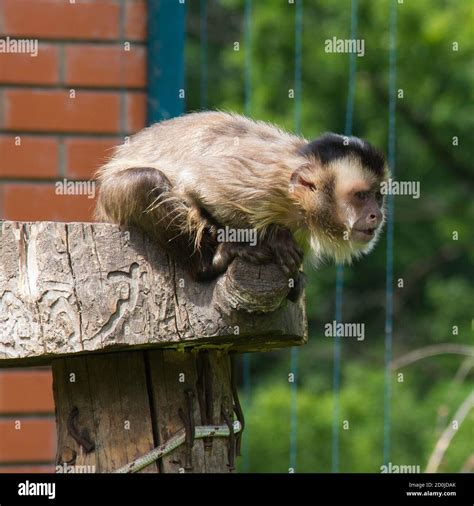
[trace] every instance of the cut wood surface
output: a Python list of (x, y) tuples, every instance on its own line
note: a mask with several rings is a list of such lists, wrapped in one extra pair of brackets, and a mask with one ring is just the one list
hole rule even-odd
[[(153, 449), (155, 445), (152, 428), (153, 424), (147, 389), (147, 381), (143, 354), (138, 352), (64, 358), (53, 361), (53, 371), (58, 447), (56, 466), (88, 466), (91, 472), (110, 472)], [(74, 408), (78, 415), (72, 420), (77, 434), (86, 431), (86, 440), (92, 443), (87, 452), (74, 438), (71, 426), (71, 416)], [(143, 472), (158, 472), (157, 463), (146, 468)]]
[(241, 351), (261, 351), (306, 343), (307, 331), (303, 299), (296, 304), (286, 300), (288, 281), (276, 265), (256, 266), (236, 260), (225, 274), (213, 282), (199, 283), (192, 281), (184, 270), (151, 241), (137, 231), (124, 231), (111, 224), (41, 222), (27, 223), (3, 221), (0, 225), (0, 367), (48, 364), (55, 358), (89, 352), (133, 350), (144, 348), (218, 348)]
[[(183, 415), (189, 417), (194, 425), (221, 425), (225, 423), (222, 414), (222, 408), (233, 418), (233, 395), (231, 387), (230, 358), (226, 352), (216, 351), (195, 353), (189, 351), (155, 350), (146, 352), (115, 353), (61, 358), (53, 361), (54, 388), (58, 442), (56, 465), (66, 469), (70, 466), (96, 473), (112, 472), (140, 457), (169, 440), (184, 427)], [(213, 472), (230, 472), (234, 469), (229, 463), (229, 437), (195, 440), (189, 450), (183, 445), (140, 471), (146, 473)]]

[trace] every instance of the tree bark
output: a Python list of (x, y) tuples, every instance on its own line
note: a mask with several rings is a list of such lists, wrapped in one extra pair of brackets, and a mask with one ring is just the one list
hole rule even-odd
[(0, 366), (18, 366), (48, 364), (52, 359), (79, 353), (143, 349), (160, 347), (182, 349), (194, 347), (244, 351), (260, 351), (306, 343), (306, 322), (303, 300), (295, 303), (285, 300), (289, 290), (288, 281), (276, 265), (259, 267), (236, 260), (222, 277), (210, 283), (195, 283), (181, 268), (144, 236), (134, 231), (122, 231), (114, 225), (85, 223), (33, 223), (1, 222), (0, 230)]
[[(168, 440), (186, 426), (183, 417), (191, 416), (194, 425), (224, 425), (223, 408), (233, 418), (233, 400), (230, 372), (230, 360), (227, 353), (219, 351), (194, 353), (189, 351), (156, 350), (156, 351), (101, 354), (57, 359), (53, 361), (53, 376), (58, 442), (56, 464), (58, 472), (81, 472), (102, 473), (112, 472), (140, 457)], [(235, 458), (235, 445), (231, 447), (229, 437), (204, 440), (197, 438), (191, 448), (184, 444), (141, 471), (149, 473), (228, 472), (233, 471), (232, 462)]]
[[(234, 435), (233, 423), (235, 416), (243, 422), (231, 366), (230, 351), (261, 351), (306, 343), (307, 329), (303, 299), (295, 303), (285, 300), (291, 285), (277, 265), (254, 266), (237, 259), (223, 276), (212, 282), (196, 283), (171, 259), (138, 231), (122, 231), (114, 225), (85, 223), (32, 223), (0, 222), (0, 367), (52, 364), (58, 438), (57, 472), (111, 472), (131, 463), (176, 436), (181, 442), (185, 431), (185, 443), (144, 468), (142, 472), (228, 472), (233, 470), (240, 434)], [(194, 440), (195, 426), (205, 426), (212, 432), (219, 425), (219, 436)], [(148, 456), (140, 461), (148, 463)]]

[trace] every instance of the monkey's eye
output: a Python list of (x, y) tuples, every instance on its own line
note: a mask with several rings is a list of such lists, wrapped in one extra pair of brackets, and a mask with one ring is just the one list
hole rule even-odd
[(379, 204), (377, 205), (382, 205), (384, 198), (384, 197), (381, 192), (377, 191), (375, 194), (376, 202)]
[(303, 178), (301, 178), (300, 183), (311, 191), (315, 191), (316, 190), (316, 186), (311, 182)]
[(365, 191), (360, 191), (355, 193), (355, 196), (358, 200), (363, 201), (367, 200), (368, 196), (369, 196), (369, 192)]

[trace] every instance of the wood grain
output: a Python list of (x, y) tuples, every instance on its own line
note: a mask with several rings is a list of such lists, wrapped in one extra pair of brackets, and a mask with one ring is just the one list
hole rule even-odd
[[(231, 424), (235, 418), (229, 353), (236, 351), (261, 351), (306, 343), (307, 329), (303, 300), (293, 303), (286, 300), (289, 289), (288, 281), (276, 265), (257, 267), (236, 259), (224, 275), (210, 283), (193, 282), (178, 264), (137, 231), (123, 231), (114, 225), (83, 223), (34, 223), (0, 222), (0, 367), (52, 364), (58, 441), (57, 466), (72, 466), (100, 473), (113, 471), (156, 448), (185, 427), (192, 435), (192, 425)], [(232, 472), (236, 446), (230, 437), (191, 441), (188, 436), (187, 443), (142, 471), (147, 473), (208, 472)]]
[(236, 260), (225, 275), (210, 283), (195, 283), (175, 262), (137, 231), (121, 231), (116, 225), (85, 223), (57, 223), (49, 222), (25, 223), (4, 221), (0, 225), (0, 367), (48, 364), (55, 358), (83, 353), (154, 348), (184, 349), (188, 348), (260, 351), (306, 343), (307, 336), (306, 322), (303, 300), (293, 303), (286, 300), (289, 284), (276, 265), (258, 267)]
[[(151, 411), (148, 395), (145, 366), (145, 358), (143, 352), (128, 352), (53, 360), (53, 374), (58, 442), (57, 466), (66, 463), (75, 455), (74, 462), (67, 465), (84, 466), (92, 466), (96, 473), (110, 472), (148, 452), (156, 446), (153, 436)], [(87, 429), (91, 441), (96, 447), (89, 453), (73, 438), (68, 427), (68, 419), (74, 406), (78, 408), (77, 429), (82, 430)], [(158, 472), (157, 463), (146, 468), (142, 472)]]

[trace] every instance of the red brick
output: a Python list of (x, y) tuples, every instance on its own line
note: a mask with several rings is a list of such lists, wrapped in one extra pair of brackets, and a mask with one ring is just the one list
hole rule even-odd
[(0, 83), (6, 83), (21, 84), (25, 83), (32, 84), (55, 84), (58, 80), (58, 48), (50, 44), (39, 44), (38, 52), (37, 56), (33, 57), (29, 54), (21, 53), (0, 53)]
[(119, 131), (120, 102), (118, 93), (107, 92), (101, 93), (89, 91), (76, 91), (76, 98), (70, 98), (70, 92), (61, 90), (7, 89), (3, 93), (5, 111), (4, 112), (3, 128), (8, 129), (22, 131), (77, 132), (104, 133), (115, 133)]
[(0, 132), (3, 128), (4, 121), (5, 115), (4, 94), (4, 92), (1, 86), (0, 87)]
[[(5, 177), (19, 178), (30, 177), (39, 178), (56, 176), (58, 168), (58, 140), (53, 137), (38, 137), (25, 135), (19, 136), (8, 136), (0, 136), (0, 176)], [(15, 138), (20, 137), (20, 145), (15, 145)]]
[(93, 211), (95, 204), (95, 199), (90, 199), (85, 195), (55, 195), (55, 184), (18, 184), (12, 183), (3, 185), (3, 218), (8, 220), (29, 221), (93, 221)]
[(146, 86), (146, 53), (144, 47), (131, 46), (129, 51), (125, 51), (122, 45), (110, 46), (87, 44), (68, 46), (65, 53), (66, 63), (65, 81), (68, 85), (101, 87), (105, 86), (142, 87)]
[(5, 473), (55, 473), (55, 467), (53, 464), (49, 465), (23, 465), (19, 464), (14, 466), (4, 466), (0, 465), (0, 474)]
[(138, 40), (142, 41), (146, 39), (147, 35), (147, 21), (146, 4), (145, 0), (130, 0), (125, 3), (125, 38), (128, 40)]
[(0, 219), (3, 219), (4, 217), (4, 189), (3, 185), (0, 184)]
[(54, 404), (52, 386), (52, 376), (50, 370), (40, 371), (28, 371), (13, 370), (0, 372), (0, 414), (33, 413), (54, 413)]
[(3, 19), (3, 34), (7, 34), (12, 37), (30, 37), (54, 39), (83, 39), (112, 40), (119, 38), (120, 16), (120, 3), (116, 0), (101, 0), (97, 1), (77, 0), (73, 4), (66, 0), (3, 0), (0, 4), (0, 19)]
[[(0, 421), (0, 462), (38, 462), (52, 461), (55, 457), (56, 442), (55, 429), (55, 423), (53, 419), (48, 419), (13, 418)], [(21, 420), (21, 427), (18, 431), (15, 427), (15, 420)]]
[(124, 142), (122, 138), (109, 140), (93, 138), (70, 138), (65, 140), (66, 152), (66, 171), (69, 178), (86, 179), (92, 178), (95, 172), (112, 154), (112, 148)]
[(140, 130), (146, 126), (146, 93), (129, 93), (127, 99), (127, 129), (129, 133), (134, 133)]

